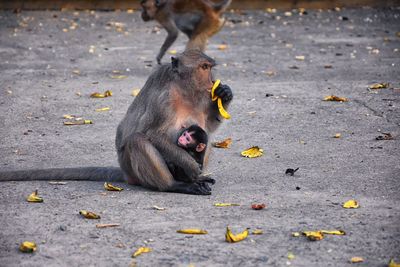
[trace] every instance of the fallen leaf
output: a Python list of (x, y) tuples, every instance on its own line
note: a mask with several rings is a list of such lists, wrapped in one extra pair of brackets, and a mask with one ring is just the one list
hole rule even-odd
[(97, 112), (99, 112), (108, 111), (112, 108), (108, 107), (104, 107), (102, 108), (98, 108), (94, 110)]
[(152, 249), (148, 247), (141, 247), (137, 249), (132, 255), (133, 259), (134, 258), (144, 253), (147, 253), (152, 251)]
[(110, 77), (113, 79), (124, 79), (128, 77), (129, 76), (123, 75), (111, 75)]
[(323, 97), (325, 98), (322, 100), (327, 101), (333, 101), (344, 102), (348, 102), (348, 99), (344, 97), (339, 97), (334, 95), (330, 95), (330, 96)]
[(218, 50), (223, 50), (227, 49), (228, 46), (225, 44), (221, 44), (219, 45), (218, 46)]
[(370, 84), (369, 89), (384, 89), (389, 87), (391, 85), (388, 83), (376, 83), (371, 85)]
[(94, 123), (90, 120), (80, 120), (78, 121), (70, 121), (64, 122), (64, 125), (68, 126), (77, 125), (92, 124)]
[(105, 190), (110, 191), (121, 191), (124, 189), (119, 187), (118, 187), (106, 182), (105, 181), (104, 186)]
[(388, 267), (400, 267), (400, 263), (397, 263), (393, 260), (395, 259), (391, 259), (388, 265)]
[(240, 204), (230, 203), (215, 203), (214, 206), (219, 207), (236, 206), (240, 206)]
[(78, 75), (81, 73), (79, 69), (76, 69), (72, 70), (72, 73)]
[(294, 173), (300, 169), (298, 168), (295, 169), (289, 168), (287, 170), (286, 168), (285, 174), (287, 175), (294, 176)]
[(324, 234), (337, 235), (345, 235), (346, 233), (342, 230), (320, 230), (320, 232)]
[(232, 138), (228, 138), (224, 140), (219, 142), (213, 142), (212, 145), (213, 147), (220, 148), (229, 148), (232, 142)]
[(263, 233), (264, 232), (260, 229), (256, 229), (252, 231), (252, 234), (255, 235), (262, 235)]
[(352, 263), (359, 263), (364, 261), (365, 260), (361, 257), (352, 257), (350, 261)]
[(241, 152), (241, 155), (244, 157), (252, 158), (259, 157), (263, 155), (263, 149), (259, 148), (258, 146), (254, 146), (250, 148)]
[(193, 228), (187, 228), (189, 229), (185, 229), (177, 230), (177, 233), (188, 234), (208, 234), (208, 232), (206, 230)]
[(165, 208), (154, 205), (152, 208), (155, 210), (163, 211), (167, 209)]
[(81, 215), (85, 218), (90, 219), (100, 219), (100, 216), (92, 212), (84, 210), (80, 210), (79, 213)]
[(226, 230), (225, 238), (228, 243), (232, 243), (239, 242), (247, 238), (248, 237), (249, 229), (248, 227), (247, 229), (242, 232), (236, 235), (232, 233), (229, 227), (227, 227)]
[(104, 228), (115, 227), (120, 226), (120, 224), (116, 223), (112, 223), (108, 224), (96, 224), (96, 228)]
[(135, 97), (140, 93), (140, 89), (133, 89), (131, 93), (131, 95)]
[(289, 260), (293, 260), (295, 257), (295, 255), (291, 252), (289, 252), (287, 256), (287, 257)]
[(30, 202), (34, 202), (39, 203), (43, 202), (43, 198), (39, 197), (38, 194), (38, 190), (35, 190), (34, 192), (27, 197), (27, 201)]
[(353, 200), (349, 200), (347, 201), (343, 204), (343, 208), (347, 208), (348, 209), (352, 208), (356, 209), (354, 208), (359, 208), (359, 205), (357, 201), (352, 199)]
[(37, 247), (35, 243), (33, 242), (28, 241), (24, 241), (24, 242), (20, 244), (19, 249), (21, 252), (28, 253), (32, 253), (36, 251), (37, 249)]
[(335, 138), (341, 138), (341, 133), (337, 133), (332, 137)]
[(314, 241), (318, 241), (323, 239), (324, 237), (323, 233), (320, 231), (305, 231), (301, 233), (306, 236), (309, 240)]
[(252, 203), (251, 208), (255, 210), (260, 210), (265, 208), (267, 206), (263, 203), (261, 204), (253, 204)]
[(334, 67), (331, 65), (324, 65), (325, 70), (326, 69), (330, 69)]

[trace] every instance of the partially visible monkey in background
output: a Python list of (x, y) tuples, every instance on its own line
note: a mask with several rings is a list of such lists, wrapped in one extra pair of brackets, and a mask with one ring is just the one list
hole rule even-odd
[(155, 20), (162, 25), (168, 34), (157, 56), (157, 63), (160, 64), (163, 56), (177, 38), (180, 31), (187, 35), (189, 39), (185, 50), (194, 49), (198, 49), (204, 52), (208, 38), (215, 34), (221, 29), (225, 21), (220, 15), (227, 9), (232, 0), (225, 0), (220, 3), (214, 3), (208, 0), (141, 0), (142, 11), (141, 16), (144, 21)]
[[(180, 147), (184, 148), (195, 160), (199, 164), (201, 171), (203, 168), (203, 166), (206, 148), (208, 143), (208, 136), (206, 132), (198, 125), (195, 124), (183, 129), (177, 139), (176, 144)], [(187, 182), (191, 180), (187, 179), (183, 169), (176, 165), (172, 162), (167, 162), (168, 167), (175, 180)], [(207, 177), (207, 178), (212, 184), (216, 183), (214, 179)], [(206, 177), (203, 178), (206, 179)]]
[[(201, 175), (202, 170), (196, 160), (183, 148), (177, 145), (177, 139), (185, 125), (198, 124), (208, 135), (214, 132), (223, 121), (218, 108), (217, 101), (211, 101), (211, 91), (213, 83), (212, 67), (216, 65), (214, 60), (198, 50), (188, 50), (172, 60), (170, 64), (162, 65), (152, 73), (138, 95), (130, 106), (125, 116), (118, 127), (115, 141), (120, 168), (104, 167), (90, 167), (43, 169), (12, 171), (0, 171), (0, 181), (57, 180), (114, 181), (125, 181), (131, 184), (139, 185), (156, 190), (162, 191), (201, 195), (208, 195), (212, 192), (209, 184), (213, 184), (214, 180)], [(233, 97), (233, 93), (229, 86), (220, 84), (215, 91), (215, 95), (221, 99), (224, 107), (228, 107)], [(171, 162), (182, 169), (186, 182), (177, 180), (168, 168), (167, 162)], [(207, 163), (209, 149), (206, 145), (203, 164)]]

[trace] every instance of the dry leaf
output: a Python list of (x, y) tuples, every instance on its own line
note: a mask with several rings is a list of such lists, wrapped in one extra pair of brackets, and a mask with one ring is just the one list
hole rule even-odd
[(220, 148), (229, 148), (232, 142), (232, 138), (228, 138), (224, 140), (219, 142), (213, 142), (212, 145), (213, 147)]
[(369, 89), (384, 89), (389, 87), (391, 85), (388, 83), (376, 83), (371, 85), (370, 84)]
[(324, 234), (337, 235), (345, 235), (346, 233), (342, 230), (320, 230), (320, 232)]
[(215, 203), (214, 206), (219, 207), (236, 206), (240, 206), (240, 204), (230, 203)]
[(105, 181), (104, 186), (105, 190), (110, 191), (121, 191), (124, 189), (119, 187), (118, 187), (106, 182)]
[(79, 69), (75, 69), (71, 71), (73, 72), (71, 73), (78, 75), (80, 74), (80, 70)]
[(241, 152), (241, 155), (244, 157), (252, 158), (259, 157), (263, 155), (263, 149), (259, 148), (258, 146), (254, 146), (250, 148)]
[(357, 201), (352, 199), (353, 200), (349, 200), (347, 201), (343, 204), (343, 208), (359, 208), (359, 205)]
[(365, 260), (361, 257), (352, 257), (350, 261), (352, 263), (359, 263), (364, 261)]
[(120, 226), (120, 224), (116, 223), (112, 223), (108, 224), (96, 224), (96, 228), (104, 228), (115, 227)]
[(110, 107), (104, 107), (102, 108), (98, 108), (94, 110), (97, 112), (109, 111), (110, 109)]
[(206, 230), (193, 228), (188, 228), (190, 229), (185, 229), (177, 230), (177, 233), (188, 234), (207, 234), (208, 232)]
[(163, 211), (167, 209), (165, 208), (156, 206), (155, 204), (152, 208), (155, 210)]
[(148, 247), (141, 247), (137, 249), (132, 255), (133, 259), (134, 258), (144, 253), (147, 253), (152, 251), (152, 249)]
[(397, 263), (393, 260), (395, 259), (391, 259), (388, 265), (388, 267), (400, 267), (400, 263)]
[(229, 227), (227, 227), (225, 237), (227, 242), (229, 243), (233, 243), (241, 241), (247, 238), (249, 232), (249, 228), (248, 228), (242, 232), (236, 235), (232, 233)]
[(334, 95), (330, 95), (330, 96), (323, 97), (325, 98), (322, 100), (327, 101), (333, 101), (344, 102), (348, 102), (348, 99), (344, 97), (339, 97)]
[(43, 202), (43, 198), (39, 197), (38, 194), (38, 190), (35, 190), (34, 192), (27, 197), (27, 201), (30, 202), (34, 202), (38, 203)]
[(140, 89), (133, 89), (131, 93), (131, 95), (135, 97), (140, 93)]
[(79, 120), (77, 121), (70, 121), (64, 122), (64, 125), (68, 126), (77, 125), (93, 124), (94, 123), (90, 120)]
[(227, 49), (228, 46), (225, 44), (220, 44), (222, 45), (218, 45), (218, 50), (223, 50)]
[(265, 208), (266, 206), (266, 205), (262, 203), (263, 204), (253, 204), (252, 203), (251, 208), (255, 210), (260, 210)]
[(35, 243), (33, 242), (25, 241), (19, 246), (19, 250), (22, 252), (27, 253), (32, 253), (36, 251), (37, 247)]
[(318, 241), (323, 239), (324, 237), (323, 233), (320, 231), (304, 231), (303, 234), (304, 235), (310, 240), (313, 241)]
[(264, 232), (260, 229), (256, 229), (252, 231), (252, 234), (255, 235), (262, 235), (263, 233)]
[(128, 77), (129, 76), (123, 75), (111, 75), (110, 77), (113, 79), (124, 79)]
[(90, 219), (100, 219), (100, 216), (92, 212), (84, 210), (80, 210), (79, 213), (81, 215), (85, 218)]
[(341, 138), (341, 133), (337, 133), (332, 137), (335, 138)]

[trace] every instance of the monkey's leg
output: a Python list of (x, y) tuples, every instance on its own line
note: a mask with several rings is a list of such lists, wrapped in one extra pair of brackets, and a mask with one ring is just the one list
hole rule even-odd
[(161, 47), (156, 59), (158, 64), (161, 64), (161, 60), (163, 56), (164, 56), (166, 52), (171, 46), (174, 43), (178, 36), (179, 31), (172, 19), (169, 19), (169, 20), (161, 22), (160, 22), (162, 25), (166, 30), (168, 34), (166, 39)]
[(128, 143), (125, 147), (123, 158), (122, 160), (129, 161), (129, 166), (121, 166), (127, 174), (128, 176), (138, 180), (141, 185), (150, 188), (156, 189), (160, 191), (183, 193), (189, 194), (204, 195), (211, 194), (211, 190), (208, 186), (201, 182), (199, 183), (186, 183), (175, 180), (169, 170), (167, 165), (158, 150), (153, 146), (145, 135), (141, 134), (134, 134)]

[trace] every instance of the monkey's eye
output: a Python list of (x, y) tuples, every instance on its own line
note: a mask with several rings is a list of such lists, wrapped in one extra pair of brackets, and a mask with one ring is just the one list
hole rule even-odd
[(204, 64), (201, 66), (203, 70), (207, 70), (209, 67), (209, 65), (205, 63), (206, 64)]

